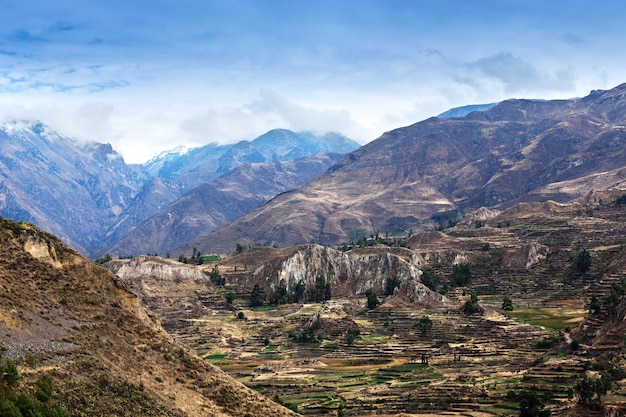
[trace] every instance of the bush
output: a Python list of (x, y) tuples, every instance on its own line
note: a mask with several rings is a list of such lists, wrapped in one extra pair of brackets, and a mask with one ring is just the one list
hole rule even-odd
[(464, 263), (461, 263), (453, 265), (451, 279), (451, 285), (454, 287), (462, 286), (466, 286), (470, 283), (472, 276), (470, 268), (468, 264)]
[(482, 313), (483, 311), (482, 307), (479, 305), (477, 296), (475, 294), (471, 294), (470, 299), (466, 301), (466, 302), (463, 307), (463, 311), (465, 314), (469, 314)]
[(440, 282), (440, 277), (430, 268), (425, 268), (422, 270), (422, 274), (420, 278), (421, 282), (432, 291), (436, 291), (436, 289)]
[(9, 387), (13, 387), (18, 384), (20, 379), (17, 368), (14, 362), (11, 358), (0, 358), (0, 373), (3, 383)]
[(376, 293), (376, 292), (371, 288), (367, 290), (365, 294), (367, 298), (367, 305), (368, 309), (373, 309), (377, 307), (379, 303)]
[(8, 400), (6, 400), (0, 404), (0, 416), (5, 417), (22, 417), (22, 414), (19, 408), (12, 402)]
[(512, 301), (509, 297), (504, 297), (502, 304), (502, 309), (506, 311), (511, 311), (514, 309)]

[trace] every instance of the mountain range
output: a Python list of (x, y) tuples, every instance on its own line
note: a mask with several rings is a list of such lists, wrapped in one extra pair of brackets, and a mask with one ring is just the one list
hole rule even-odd
[(458, 108), (407, 127), (391, 130), (363, 147), (337, 133), (318, 135), (276, 129), (253, 140), (229, 145), (212, 144), (189, 150), (179, 148), (157, 156), (143, 166), (128, 166), (110, 145), (79, 142), (56, 134), (41, 123), (13, 122), (0, 129), (0, 214), (13, 219), (30, 221), (56, 234), (83, 253), (96, 257), (108, 253), (124, 255), (147, 253), (191, 253), (194, 247), (205, 253), (231, 252), (237, 244), (287, 246), (313, 242), (325, 245), (345, 243), (381, 233), (386, 235), (409, 234), (418, 230), (438, 228), (462, 219), (466, 213), (481, 207), (505, 208), (517, 202), (554, 200), (564, 202), (580, 197), (594, 189), (606, 189), (624, 183), (625, 153), (626, 83), (610, 90), (597, 90), (582, 98), (563, 100), (507, 100), (499, 103)]
[[(239, 188), (245, 188), (254, 195), (252, 202), (243, 201), (247, 198), (239, 193), (237, 200), (243, 205), (233, 210), (233, 205), (222, 207), (233, 213), (243, 214), (278, 193), (294, 187), (325, 170), (337, 157), (314, 157), (309, 164), (303, 161), (282, 165), (281, 162), (327, 153), (346, 153), (359, 147), (357, 143), (337, 133), (318, 135), (308, 132), (297, 133), (282, 129), (271, 131), (250, 142), (244, 141), (229, 145), (210, 144), (184, 152), (179, 149), (159, 155), (144, 165), (128, 165), (118, 153), (108, 144), (78, 141), (58, 134), (41, 122), (16, 121), (0, 126), (0, 215), (16, 220), (31, 222), (57, 235), (85, 255), (93, 254), (122, 238), (140, 224), (195, 187), (213, 180), (233, 169), (249, 164), (269, 164), (266, 170), (257, 165), (255, 177), (248, 175), (231, 176), (231, 189), (235, 194)], [(218, 207), (212, 215), (217, 219), (235, 220), (231, 214), (221, 215)], [(244, 181), (254, 180), (250, 185), (234, 185), (235, 178)], [(272, 178), (281, 178), (275, 185), (268, 187)], [(228, 190), (222, 188), (222, 199), (227, 199)], [(263, 189), (252, 190), (255, 180)], [(304, 171), (287, 173), (291, 169)]]
[[(278, 194), (292, 189), (323, 172), (341, 159), (342, 154), (320, 154), (287, 161), (245, 164), (231, 170), (214, 180), (197, 186), (140, 224), (119, 240), (95, 253), (95, 258), (110, 254), (114, 256), (153, 253), (165, 255), (169, 251), (190, 241), (197, 240), (212, 233), (217, 227), (232, 222), (263, 204)], [(158, 192), (167, 192), (167, 186), (160, 189), (150, 188), (146, 196), (146, 200)], [(163, 179), (151, 182), (152, 185), (163, 185)]]
[(282, 194), (250, 213), (205, 238), (179, 249), (189, 251), (192, 244), (204, 252), (219, 252), (231, 250), (235, 243), (288, 246), (310, 242), (333, 245), (380, 233), (389, 234), (406, 233), (461, 219), (464, 213), (482, 207), (506, 207), (516, 202), (546, 200), (567, 201), (586, 194), (593, 189), (603, 189), (624, 184), (626, 177), (626, 126), (626, 83), (607, 91), (594, 91), (584, 98), (565, 100), (506, 100), (485, 111), (476, 111), (459, 118), (431, 118), (413, 125), (391, 131), (351, 153), (321, 176), (296, 189)]

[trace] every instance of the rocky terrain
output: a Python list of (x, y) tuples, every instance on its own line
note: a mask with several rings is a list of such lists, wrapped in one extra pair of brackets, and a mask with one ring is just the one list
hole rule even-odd
[[(324, 153), (346, 153), (359, 147), (357, 143), (337, 133), (318, 135), (307, 132), (296, 133), (286, 130), (273, 130), (250, 142), (244, 141), (229, 145), (210, 144), (200, 148), (163, 154), (142, 166), (126, 164), (122, 157), (108, 144), (80, 141), (60, 135), (41, 122), (13, 121), (0, 126), (0, 215), (16, 221), (29, 221), (58, 236), (85, 255), (94, 255), (125, 236), (136, 227), (193, 188), (213, 180), (240, 166), (244, 170), (230, 175), (227, 181), (232, 191), (232, 200), (238, 202), (226, 208), (211, 207), (216, 212), (211, 220), (204, 219), (201, 226), (213, 229), (216, 225), (231, 221), (279, 193), (292, 188), (321, 173), (337, 160), (337, 156), (312, 157)], [(216, 185), (223, 199), (231, 200), (223, 183)], [(157, 247), (147, 249), (161, 252), (164, 238)], [(196, 239), (202, 235), (197, 232), (189, 234), (189, 239)], [(190, 213), (189, 223), (195, 222), (195, 213)], [(131, 245), (128, 250), (143, 249)], [(255, 163), (255, 168), (241, 165)], [(313, 157), (310, 161), (295, 159)], [(246, 182), (237, 185), (236, 180)]]
[[(321, 154), (288, 161), (245, 164), (231, 170), (217, 179), (195, 187), (169, 205), (163, 207), (155, 214), (136, 226), (137, 215), (145, 216), (144, 205), (133, 204), (132, 211), (143, 211), (136, 215), (129, 210), (121, 215), (118, 223), (113, 226), (107, 235), (107, 240), (116, 242), (95, 252), (94, 258), (109, 254), (117, 256), (152, 253), (165, 254), (183, 244), (198, 239), (209, 234), (219, 226), (230, 223), (261, 205), (279, 193), (290, 190), (325, 171), (341, 158), (341, 154)], [(147, 195), (137, 199), (146, 202), (160, 194), (166, 194), (169, 189), (165, 184), (166, 180), (156, 180), (151, 183), (157, 187), (141, 191)]]
[(235, 242), (285, 246), (314, 242), (326, 245), (354, 241), (371, 234), (405, 234), (411, 231), (430, 229), (480, 207), (505, 208), (521, 201), (544, 201), (549, 198), (562, 203), (583, 196), (593, 189), (605, 189), (623, 184), (625, 172), (624, 123), (626, 116), (626, 84), (607, 91), (596, 91), (581, 99), (547, 101), (511, 100), (501, 102), (489, 110), (473, 112), (462, 118), (431, 118), (413, 125), (388, 132), (349, 155), (322, 176), (290, 192), (282, 194), (256, 210), (207, 237), (180, 248), (190, 251), (192, 245), (205, 252), (223, 252), (231, 250)]
[[(492, 416), (519, 415), (524, 396), (534, 393), (553, 416), (618, 415), (625, 410), (626, 398), (623, 369), (624, 329), (623, 323), (626, 270), (626, 190), (594, 191), (572, 203), (544, 202), (521, 203), (503, 210), (477, 210), (460, 222), (436, 231), (394, 237), (376, 236), (333, 248), (311, 244), (288, 248), (252, 247), (212, 263), (196, 266), (156, 257), (115, 260), (107, 264), (177, 340), (250, 387), (306, 415), (372, 415), (376, 414)], [(578, 387), (586, 378), (604, 375), (611, 380), (610, 388), (597, 404), (595, 397), (585, 398)]]
[(87, 253), (99, 244), (106, 229), (137, 195), (145, 180), (140, 171), (126, 165), (121, 157), (108, 145), (104, 144), (79, 142), (59, 135), (40, 122), (14, 122), (0, 127), (0, 214), (6, 218), (36, 223), (42, 228), (60, 237), (77, 250)]
[[(251, 416), (268, 415), (287, 416), (293, 413), (235, 381), (188, 349), (176, 344), (158, 323), (158, 318), (145, 310), (134, 295), (123, 287), (115, 276), (105, 269), (90, 262), (52, 236), (30, 225), (0, 219), (0, 347), (3, 357), (17, 361), (21, 379), (18, 388), (23, 392), (34, 392), (34, 386), (47, 377), (54, 385), (51, 401), (57, 402), (71, 416), (129, 415), (138, 416)], [(4, 377), (0, 384), (3, 393), (2, 402), (7, 401)]]

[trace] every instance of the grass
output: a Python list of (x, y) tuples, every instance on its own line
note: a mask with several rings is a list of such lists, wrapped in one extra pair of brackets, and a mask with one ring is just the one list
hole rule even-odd
[(559, 308), (517, 308), (509, 313), (512, 317), (532, 325), (544, 327), (549, 329), (558, 330), (574, 327), (585, 317), (587, 311)]
[(227, 354), (210, 354), (212, 355), (208, 355), (204, 356), (204, 359), (209, 360), (221, 360), (225, 358), (226, 358)]
[(202, 256), (202, 262), (205, 263), (218, 262), (220, 259), (221, 258), (217, 255), (204, 255), (206, 256)]

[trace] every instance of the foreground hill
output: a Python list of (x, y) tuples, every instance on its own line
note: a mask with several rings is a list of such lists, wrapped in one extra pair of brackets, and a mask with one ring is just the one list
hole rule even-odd
[(261, 416), (266, 415), (287, 416), (293, 413), (243, 386), (176, 343), (164, 332), (155, 318), (147, 315), (135, 296), (120, 286), (116, 277), (104, 269), (91, 263), (50, 235), (30, 225), (0, 219), (0, 285), (2, 292), (0, 303), (0, 347), (4, 356), (17, 360), (22, 377), (20, 391), (30, 391), (35, 379), (50, 377), (56, 386), (52, 397), (72, 416), (130, 415), (137, 416), (159, 415), (166, 416)]
[(504, 207), (518, 201), (566, 201), (585, 195), (593, 188), (603, 189), (623, 182), (626, 176), (626, 140), (626, 83), (608, 91), (596, 91), (581, 99), (546, 101), (514, 100), (505, 101), (486, 111), (474, 112), (463, 118), (432, 118), (416, 124), (389, 132), (347, 156), (324, 175), (290, 192), (283, 194), (246, 216), (193, 245), (204, 251), (228, 251), (234, 246), (234, 242), (291, 245), (314, 241), (323, 244), (346, 242), (377, 233), (396, 233), (435, 227), (438, 223), (453, 220), (462, 213), (481, 207)]
[[(112, 245), (97, 252), (95, 258), (107, 254), (122, 255), (154, 253), (165, 254), (183, 244), (200, 238), (209, 234), (219, 226), (229, 223), (250, 212), (279, 193), (290, 190), (323, 172), (342, 158), (340, 154), (320, 154), (301, 158), (292, 161), (245, 164), (234, 169), (214, 180), (196, 187), (142, 223)], [(147, 199), (167, 188), (163, 187), (146, 196)], [(124, 226), (114, 227), (118, 235)]]

